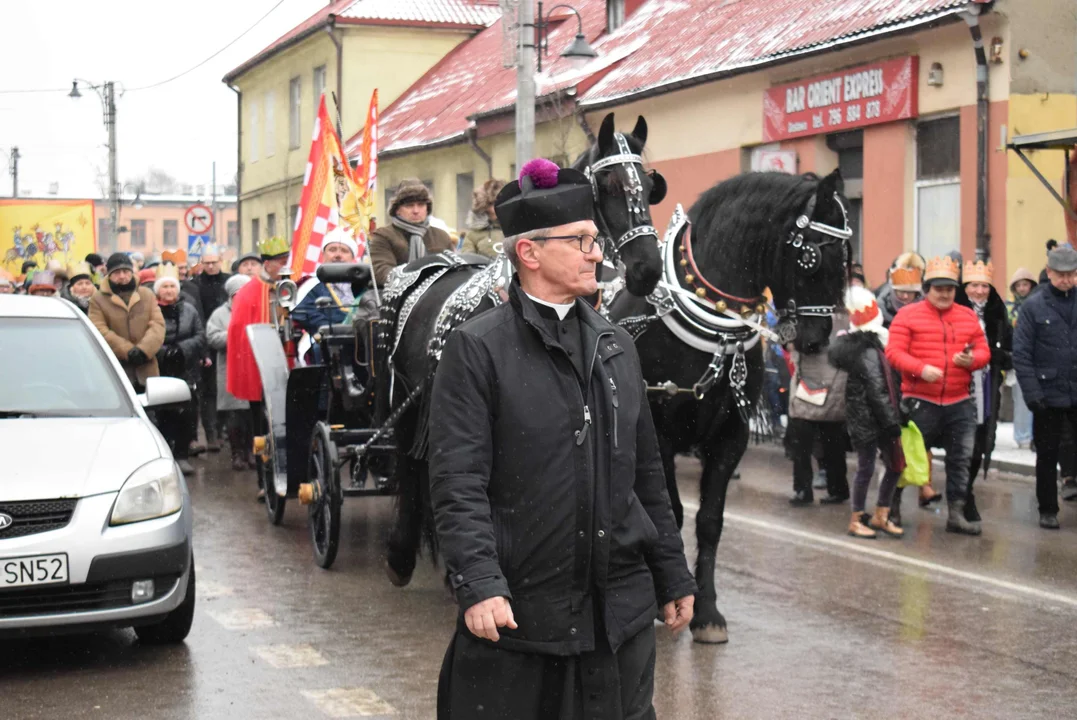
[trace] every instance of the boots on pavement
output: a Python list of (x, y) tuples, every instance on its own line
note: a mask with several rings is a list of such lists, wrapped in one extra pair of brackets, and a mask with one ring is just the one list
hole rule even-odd
[(876, 507), (875, 511), (868, 524), (872, 528), (892, 537), (902, 537), (904, 532), (902, 528), (894, 524), (890, 519), (890, 508), (882, 507)]
[(955, 500), (948, 503), (948, 517), (946, 528), (947, 532), (977, 536), (981, 534), (982, 530), (979, 522), (969, 522), (965, 516), (965, 500)]
[(876, 537), (876, 533), (870, 528), (864, 525), (861, 520), (861, 512), (852, 512), (850, 522), (848, 528), (848, 535), (859, 538), (872, 539)]

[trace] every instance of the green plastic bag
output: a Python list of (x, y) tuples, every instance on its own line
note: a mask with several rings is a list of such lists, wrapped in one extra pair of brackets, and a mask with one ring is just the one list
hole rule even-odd
[(915, 486), (924, 486), (930, 482), (930, 463), (922, 435), (915, 423), (910, 421), (902, 428), (901, 442), (904, 453), (906, 466), (899, 479), (898, 487)]

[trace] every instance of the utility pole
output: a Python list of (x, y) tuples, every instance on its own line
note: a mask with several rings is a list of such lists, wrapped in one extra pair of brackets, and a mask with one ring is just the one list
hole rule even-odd
[(517, 173), (533, 156), (533, 151), (535, 128), (535, 97), (536, 93), (535, 74), (536, 31), (535, 16), (535, 6), (533, 0), (521, 0), (518, 7), (519, 41), (517, 57), (517, 93), (515, 113), (515, 133), (516, 167)]
[(110, 81), (104, 84), (105, 123), (108, 134), (109, 166), (109, 199), (110, 213), (109, 252), (115, 252), (118, 247), (119, 191), (118, 184), (117, 150), (116, 131), (116, 111), (114, 91), (114, 83)]
[(216, 164), (215, 160), (212, 164), (211, 203), (211, 208), (214, 220), (212, 227), (212, 245), (218, 246), (218, 211), (216, 197)]
[(20, 157), (18, 146), (13, 146), (11, 154), (11, 173), (13, 185), (12, 195), (13, 199), (18, 197), (18, 165)]

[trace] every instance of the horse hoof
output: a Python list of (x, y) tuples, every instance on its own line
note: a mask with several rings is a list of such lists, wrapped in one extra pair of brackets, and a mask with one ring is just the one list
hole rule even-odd
[(698, 628), (692, 629), (693, 640), (698, 643), (709, 644), (727, 644), (729, 640), (727, 628), (714, 625), (707, 625)]
[(412, 576), (411, 574), (403, 575), (397, 572), (390, 563), (386, 562), (385, 567), (386, 574), (392, 584), (396, 587), (401, 588), (406, 586), (410, 583)]

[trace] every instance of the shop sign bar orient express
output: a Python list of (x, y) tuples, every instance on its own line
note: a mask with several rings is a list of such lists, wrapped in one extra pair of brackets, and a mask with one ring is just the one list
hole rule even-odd
[(807, 79), (767, 89), (764, 96), (763, 140), (768, 142), (846, 130), (915, 117), (917, 113), (918, 57), (909, 56), (854, 68), (837, 73)]

